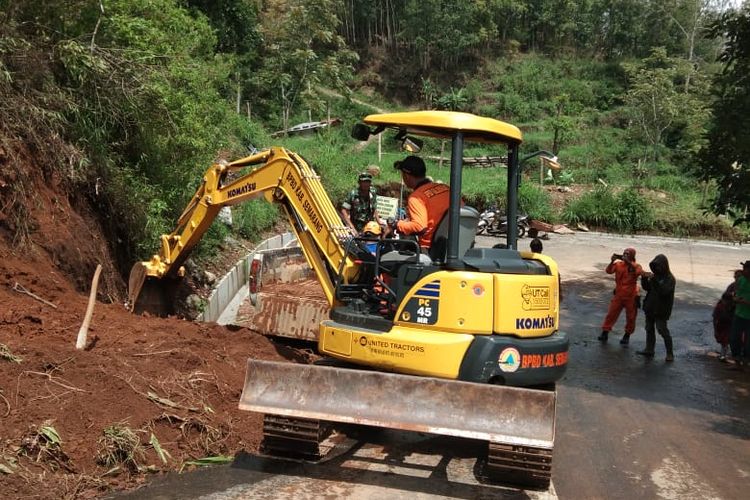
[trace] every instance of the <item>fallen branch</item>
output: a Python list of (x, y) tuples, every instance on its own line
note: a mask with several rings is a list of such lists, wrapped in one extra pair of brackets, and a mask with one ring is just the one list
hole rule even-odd
[(172, 349), (168, 350), (165, 350), (153, 352), (139, 353), (132, 354), (132, 356), (136, 357), (149, 356), (163, 354), (171, 353), (176, 351), (176, 349)]
[(7, 417), (10, 414), (11, 410), (11, 406), (9, 402), (5, 397), (3, 394), (2, 390), (0, 390), (0, 397), (5, 403), (7, 407), (5, 414), (3, 414), (3, 418)]
[(178, 404), (166, 398), (159, 397), (155, 392), (151, 391), (145, 393), (139, 390), (128, 380), (121, 376), (113, 375), (115, 377), (121, 380), (130, 386), (133, 391), (151, 401), (157, 404), (169, 407), (175, 409), (181, 409), (194, 412), (198, 412), (198, 409), (194, 407), (186, 407)]
[(178, 404), (166, 398), (162, 398), (155, 393), (150, 390), (147, 394), (147, 398), (152, 401), (165, 406), (176, 409), (181, 409), (194, 412), (198, 412), (198, 408), (192, 407), (186, 407)]
[(87, 393), (90, 392), (73, 386), (62, 383), (58, 381), (51, 375), (49, 373), (32, 371), (24, 371), (23, 374), (28, 374), (42, 376), (47, 377), (49, 381), (61, 387), (78, 392)]
[(55, 309), (57, 309), (56, 305), (48, 301), (29, 291), (17, 282), (16, 282), (12, 288), (13, 290), (27, 295)]
[(84, 320), (79, 330), (76, 345), (76, 349), (80, 350), (85, 347), (87, 335), (95, 303), (99, 279), (102, 268), (101, 264), (98, 264), (92, 281), (92, 287), (90, 293), (87, 309), (85, 315)]

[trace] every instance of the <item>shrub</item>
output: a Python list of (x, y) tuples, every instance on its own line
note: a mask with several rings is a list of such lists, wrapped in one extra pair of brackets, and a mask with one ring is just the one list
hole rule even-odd
[(654, 224), (654, 216), (653, 211), (646, 199), (637, 190), (629, 189), (616, 193), (611, 189), (602, 187), (583, 195), (567, 204), (562, 213), (563, 220), (571, 224), (583, 223), (624, 232), (631, 232), (644, 230), (652, 228)]
[(539, 220), (548, 221), (553, 219), (553, 212), (548, 193), (534, 184), (522, 183), (519, 193), (519, 212), (527, 214), (530, 218)]
[(254, 200), (237, 207), (233, 213), (233, 224), (239, 234), (245, 238), (252, 240), (257, 240), (260, 233), (273, 225), (279, 215), (279, 211), (276, 205), (272, 205), (264, 200)]
[(194, 251), (195, 256), (199, 258), (205, 257), (209, 257), (217, 255), (230, 233), (229, 227), (223, 223), (215, 221), (209, 228), (203, 236)]

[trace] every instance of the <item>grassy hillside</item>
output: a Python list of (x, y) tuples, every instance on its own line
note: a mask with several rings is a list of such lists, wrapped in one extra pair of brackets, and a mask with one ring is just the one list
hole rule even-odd
[[(739, 236), (727, 221), (706, 213), (705, 207), (715, 188), (698, 182), (693, 169), (678, 152), (664, 151), (658, 157), (651, 155), (647, 146), (635, 135), (624, 96), (627, 81), (621, 66), (587, 60), (551, 58), (531, 54), (489, 62), (462, 92), (465, 96), (464, 110), (505, 120), (519, 126), (524, 134), (523, 154), (556, 147), (563, 170), (539, 184), (539, 163), (533, 160), (525, 167), (521, 195), (521, 209), (536, 218), (552, 222), (583, 223), (600, 229), (621, 232), (648, 232), (682, 237), (735, 238)], [(274, 141), (301, 153), (320, 171), (333, 199), (337, 201), (355, 185), (356, 173), (371, 165), (381, 166), (381, 174), (375, 181), (376, 186), (399, 182), (398, 174), (392, 168), (393, 161), (403, 156), (395, 142), (384, 137), (382, 145), (382, 160), (378, 160), (376, 140), (362, 147), (348, 137), (349, 128), (361, 117), (373, 112), (372, 108), (351, 102), (331, 99), (332, 115), (343, 119), (344, 125), (312, 136), (280, 138)], [(495, 203), (503, 206), (507, 174), (504, 168), (466, 168), (462, 192), (467, 202), (479, 208)], [(369, 88), (361, 88), (355, 95), (359, 101), (368, 101), (389, 111), (410, 109), (403, 105), (387, 103)], [(448, 181), (447, 161), (441, 169), (436, 161), (428, 161), (429, 174), (436, 179)], [(421, 156), (440, 156), (441, 141), (427, 140)], [(472, 145), (467, 152), (468, 156), (501, 155), (505, 152)], [(559, 186), (575, 188), (568, 194), (559, 194)], [(298, 121), (307, 121), (307, 115), (298, 115)], [(419, 102), (410, 108), (418, 109)]]
[[(463, 58), (448, 36), (419, 45), (398, 31), (387, 42), (360, 38), (361, 18), (347, 37), (358, 36), (355, 54), (340, 35), (341, 17), (337, 2), (278, 1), (274, 17), (254, 3), (235, 1), (114, 0), (106, 3), (55, 0), (48, 2), (19, 2), (0, 10), (0, 162), (1, 227), (18, 245), (31, 244), (36, 226), (19, 200), (29, 196), (30, 182), (14, 165), (17, 158), (29, 157), (74, 200), (97, 216), (123, 275), (134, 261), (151, 256), (162, 233), (170, 232), (212, 160), (246, 155), (250, 144), (258, 147), (281, 144), (300, 153), (315, 165), (335, 203), (355, 184), (356, 173), (371, 164), (382, 167), (376, 185), (391, 186), (399, 180), (392, 162), (402, 156), (393, 140), (383, 140), (383, 157), (378, 159), (376, 142), (360, 145), (347, 136), (352, 123), (374, 110), (453, 109), (499, 118), (520, 126), (525, 136), (523, 154), (542, 148), (557, 152), (565, 169), (547, 184), (539, 185), (537, 165), (531, 164), (522, 185), (521, 210), (550, 222), (580, 222), (615, 231), (648, 231), (683, 236), (731, 236), (726, 222), (703, 214), (703, 205), (713, 197), (714, 186), (700, 184), (694, 155), (704, 142), (709, 77), (715, 70), (703, 59), (685, 60), (677, 43), (660, 48), (654, 40), (638, 51), (622, 50), (608, 41), (606, 56), (591, 53), (565, 38), (546, 38), (551, 44), (522, 46), (505, 37), (554, 32), (552, 23), (503, 33), (502, 43), (491, 43), (487, 29), (500, 29), (503, 16), (492, 26), (454, 25), (478, 36), (462, 39), (472, 57)], [(235, 226), (213, 225), (198, 251), (210, 253), (233, 231), (246, 238), (255, 238), (279, 219), (279, 211), (261, 201), (235, 207)], [(463, 195), (472, 206), (504, 205), (505, 171), (499, 168), (466, 170)], [(326, 117), (326, 107), (345, 124), (309, 137), (269, 138), (268, 133), (292, 124)], [(431, 21), (443, 26), (454, 10), (442, 2)], [(435, 179), (448, 180), (447, 168), (431, 162), (430, 173)], [(440, 2), (413, 4), (404, 15), (421, 17), (420, 10)], [(427, 141), (423, 155), (440, 155), (440, 141)], [(467, 155), (498, 154), (478, 146)], [(559, 195), (556, 185), (574, 186), (572, 193)], [(658, 103), (658, 112), (650, 117), (648, 103)], [(433, 50), (444, 46), (451, 49), (441, 55)], [(472, 15), (473, 3), (461, 15)], [(475, 20), (489, 20), (485, 12)]]

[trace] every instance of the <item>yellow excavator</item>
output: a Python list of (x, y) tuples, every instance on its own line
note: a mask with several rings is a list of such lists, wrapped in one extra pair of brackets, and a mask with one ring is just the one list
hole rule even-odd
[(331, 306), (330, 318), (320, 324), (318, 351), (328, 362), (310, 365), (249, 360), (239, 408), (264, 414), (264, 454), (319, 459), (326, 453), (325, 441), (331, 428), (339, 424), (358, 424), (460, 437), (487, 442), (482, 475), (489, 480), (542, 488), (549, 486), (555, 427), (556, 396), (555, 383), (564, 374), (568, 359), (568, 336), (559, 330), (559, 287), (557, 266), (549, 256), (516, 250), (515, 224), (510, 224), (506, 248), (480, 248), (473, 246), (479, 213), (461, 202), (464, 144), (472, 142), (501, 146), (507, 153), (507, 219), (515, 221), (518, 201), (520, 130), (509, 123), (465, 113), (438, 110), (369, 115), (351, 131), (358, 141), (389, 130), (412, 151), (418, 150), (421, 136), (451, 140), (450, 207), (435, 231), (429, 256), (424, 256), (415, 242), (408, 239), (381, 239), (374, 253), (342, 223), (316, 172), (301, 156), (282, 148), (272, 148), (233, 162), (215, 164), (207, 170), (202, 183), (171, 234), (162, 236), (160, 253), (147, 262), (137, 263), (131, 272), (129, 298), (134, 312), (170, 313), (172, 304), (169, 293), (184, 272), (181, 264), (221, 209), (261, 195), (283, 207), (308, 263), (314, 271)]

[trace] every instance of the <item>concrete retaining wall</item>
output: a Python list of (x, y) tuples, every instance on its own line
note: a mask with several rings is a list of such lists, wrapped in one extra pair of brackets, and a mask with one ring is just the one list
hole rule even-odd
[(254, 253), (259, 251), (290, 247), (296, 244), (296, 239), (292, 233), (284, 233), (265, 240), (238, 262), (221, 280), (209, 297), (204, 311), (198, 316), (197, 321), (216, 322), (235, 296), (243, 286), (247, 286), (250, 266)]

